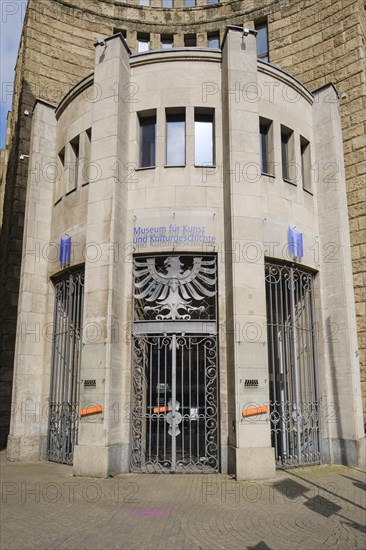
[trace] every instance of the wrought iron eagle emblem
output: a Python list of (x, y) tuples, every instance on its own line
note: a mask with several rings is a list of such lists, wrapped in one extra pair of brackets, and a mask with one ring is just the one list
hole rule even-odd
[[(133, 298), (144, 301), (143, 311), (147, 312), (152, 311), (157, 313), (156, 320), (190, 320), (192, 312), (202, 312), (206, 309), (204, 305), (193, 305), (209, 297), (213, 297), (216, 293), (216, 259), (204, 259), (204, 257), (194, 257), (192, 269), (185, 269), (185, 265), (179, 256), (169, 256), (163, 261), (164, 269), (157, 270), (155, 257), (145, 258), (141, 260), (135, 259), (133, 272), (135, 279), (134, 285), (136, 290)], [(149, 305), (155, 303), (157, 305)]]

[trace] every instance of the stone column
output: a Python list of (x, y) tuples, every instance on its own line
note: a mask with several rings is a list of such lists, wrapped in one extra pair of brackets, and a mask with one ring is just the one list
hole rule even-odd
[(320, 333), (319, 343), (320, 371), (326, 394), (322, 409), (325, 459), (330, 462), (351, 465), (365, 465), (365, 443), (362, 414), (361, 388), (357, 344), (357, 333), (352, 272), (350, 240), (340, 114), (337, 93), (331, 84), (316, 91), (313, 110), (314, 122), (314, 141), (312, 162), (317, 180), (317, 190), (320, 236), (320, 273), (321, 325), (323, 329)]
[(54, 114), (54, 108), (43, 102), (37, 102), (33, 111), (26, 204), (18, 312), (13, 384), (12, 411), (10, 431), (7, 448), (9, 460), (23, 460), (27, 461), (38, 460), (45, 455), (45, 446), (47, 431), (48, 404), (46, 398), (49, 394), (49, 369), (51, 349), (51, 339), (49, 335), (48, 323), (52, 326), (53, 305), (52, 300), (53, 293), (48, 275), (48, 248), (51, 238), (51, 222), (53, 206), (54, 181), (50, 168), (54, 165), (55, 153), (56, 122)]
[[(263, 213), (260, 178), (259, 123), (258, 107), (257, 73), (256, 32), (251, 30), (248, 36), (243, 36), (242, 29), (232, 26), (227, 33), (223, 48), (222, 86), (224, 161), (224, 200), (227, 300), (228, 375), (229, 469), (238, 479), (263, 478), (273, 477), (275, 472), (274, 451), (271, 447), (269, 413), (243, 419), (242, 410), (267, 404), (269, 398), (268, 381), (265, 282), (263, 248)], [(245, 379), (258, 379), (258, 388), (254, 390), (245, 386)]]
[[(123, 406), (123, 396), (129, 395), (129, 382), (126, 372), (129, 367), (123, 341), (124, 305), (123, 295), (124, 285), (122, 245), (126, 240), (125, 233), (127, 194), (125, 179), (128, 156), (128, 136), (129, 104), (126, 100), (126, 85), (130, 79), (129, 54), (120, 37), (106, 39), (105, 46), (96, 46), (94, 82), (96, 100), (93, 105), (92, 126), (91, 161), (100, 165), (101, 179), (90, 183), (86, 239), (85, 290), (80, 406), (85, 407), (92, 405), (100, 405), (104, 408), (101, 414), (81, 418), (78, 444), (75, 448), (74, 459), (74, 474), (79, 475), (102, 477), (128, 470), (129, 446), (129, 426)], [(83, 386), (83, 380), (96, 380), (96, 388), (92, 390)]]

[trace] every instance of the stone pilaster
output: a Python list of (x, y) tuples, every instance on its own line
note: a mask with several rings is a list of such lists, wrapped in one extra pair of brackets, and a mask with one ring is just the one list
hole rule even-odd
[[(224, 129), (224, 201), (227, 292), (228, 378), (229, 404), (228, 424), (229, 438), (229, 469), (238, 479), (265, 478), (274, 476), (275, 470), (274, 451), (271, 446), (268, 414), (246, 418), (242, 418), (242, 410), (268, 402), (268, 381), (265, 282), (264, 277), (264, 256), (254, 262), (250, 260), (246, 252), (248, 243), (263, 243), (263, 215), (260, 183), (255, 182), (259, 163), (259, 125), (258, 102), (251, 100), (251, 87), (257, 83), (257, 62), (255, 32), (251, 31), (248, 36), (244, 36), (239, 28), (228, 29), (223, 49), (222, 90)], [(243, 386), (246, 378), (259, 380), (259, 387), (254, 395)], [(253, 331), (257, 334), (252, 338)]]
[(45, 455), (45, 442), (47, 431), (49, 380), (51, 345), (49, 326), (52, 322), (53, 307), (51, 283), (48, 277), (48, 264), (47, 247), (50, 243), (54, 177), (50, 177), (50, 166), (54, 164), (56, 124), (53, 108), (39, 101), (34, 108), (31, 138), (22, 260), (19, 299), (13, 385), (13, 400), (10, 433), (8, 440), (8, 460), (36, 460)]
[[(315, 100), (313, 108), (314, 124), (314, 164), (318, 178), (317, 188), (320, 240), (320, 275), (321, 325), (324, 329), (320, 334), (319, 342), (320, 350), (320, 368), (326, 395), (322, 408), (325, 457), (328, 462), (355, 465), (364, 463), (365, 441), (363, 434), (361, 392), (356, 323), (348, 216), (340, 114), (337, 93), (332, 86), (328, 85), (315, 92)], [(333, 167), (332, 178), (329, 177), (329, 167)]]
[(78, 444), (75, 448), (74, 459), (74, 471), (76, 475), (102, 477), (128, 470), (129, 445), (129, 425), (123, 412), (122, 396), (129, 395), (130, 384), (127, 380), (124, 343), (123, 257), (118, 254), (119, 246), (126, 241), (125, 230), (127, 199), (123, 168), (128, 162), (128, 139), (129, 103), (124, 100), (126, 93), (124, 87), (130, 78), (129, 54), (120, 36), (106, 40), (106, 46), (96, 46), (94, 86), (99, 98), (93, 105), (92, 122), (91, 162), (99, 165), (101, 176), (97, 181), (90, 182), (86, 240), (87, 249), (85, 271), (84, 334), (81, 371), (81, 380), (95, 379), (97, 388), (91, 395), (81, 384), (80, 402), (82, 407), (90, 404), (103, 405), (103, 414), (81, 419)]

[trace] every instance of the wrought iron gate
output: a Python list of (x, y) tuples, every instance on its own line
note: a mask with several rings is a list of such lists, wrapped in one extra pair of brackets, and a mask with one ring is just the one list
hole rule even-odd
[(74, 446), (77, 442), (79, 413), (79, 387), (82, 335), (84, 272), (79, 271), (70, 274), (55, 283), (54, 323), (49, 412), (48, 441), (48, 460), (69, 464), (72, 464)]
[(320, 431), (321, 399), (319, 395), (317, 381), (316, 343), (314, 303), (314, 275), (295, 266), (266, 263), (266, 287), (270, 390), (270, 411), (272, 446), (275, 448), (276, 462), (279, 467), (288, 467), (320, 463), (322, 459)]
[(217, 289), (216, 272), (216, 258), (212, 256), (195, 257), (186, 255), (162, 257), (136, 257), (134, 265), (134, 316), (132, 410), (132, 441), (131, 470), (143, 472), (218, 472), (218, 396), (216, 310)]

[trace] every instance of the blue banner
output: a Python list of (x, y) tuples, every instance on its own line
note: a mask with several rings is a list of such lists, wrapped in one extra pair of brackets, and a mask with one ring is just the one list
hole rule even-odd
[(288, 227), (288, 241), (290, 253), (296, 258), (302, 258), (304, 254), (303, 253), (303, 234), (300, 232), (295, 231), (295, 230), (290, 227)]
[(70, 265), (71, 253), (71, 236), (67, 236), (69, 237), (61, 238), (60, 245), (60, 261), (61, 267), (65, 267), (69, 265)]

